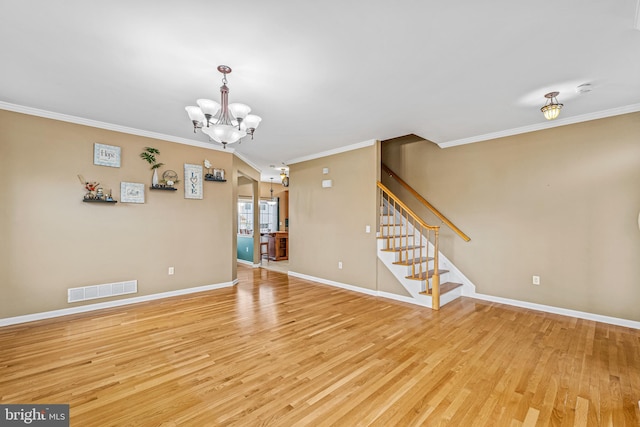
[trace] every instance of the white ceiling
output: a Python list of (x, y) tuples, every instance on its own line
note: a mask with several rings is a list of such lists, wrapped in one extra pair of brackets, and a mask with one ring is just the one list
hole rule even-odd
[[(99, 2), (83, 0), (0, 0), (0, 102), (63, 114), (162, 135), (171, 140), (207, 143), (207, 136), (194, 132), (184, 109), (200, 97), (218, 100), (221, 76), (215, 68), (222, 63), (234, 68), (229, 77), (230, 101), (247, 103), (264, 119), (254, 138), (232, 148), (261, 169), (265, 180), (278, 175), (269, 166), (373, 139), (381, 140), (413, 133), (445, 146), (640, 109), (640, 34), (637, 14), (638, 0), (487, 1), (465, 0), (273, 1), (184, 1), (118, 0)], [(544, 104), (544, 93), (560, 90), (559, 101), (565, 104), (558, 122), (546, 122), (538, 109)], [(594, 91), (578, 96), (576, 86), (591, 82)]]

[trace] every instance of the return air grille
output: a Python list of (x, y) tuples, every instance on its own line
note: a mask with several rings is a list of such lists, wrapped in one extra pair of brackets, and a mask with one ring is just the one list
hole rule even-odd
[(127, 294), (137, 293), (137, 280), (130, 281), (120, 282), (73, 288), (68, 288), (68, 303), (83, 301)]

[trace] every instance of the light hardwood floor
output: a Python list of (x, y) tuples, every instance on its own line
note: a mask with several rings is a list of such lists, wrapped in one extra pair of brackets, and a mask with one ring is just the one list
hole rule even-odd
[(463, 298), (437, 311), (346, 291), (286, 276), (277, 272), (239, 266), (239, 283), (236, 287), (9, 327), (0, 328), (0, 403), (70, 403), (72, 426), (166, 426), (263, 425), (286, 426), (364, 425), (386, 426), (441, 425), (464, 426), (640, 426), (640, 331)]

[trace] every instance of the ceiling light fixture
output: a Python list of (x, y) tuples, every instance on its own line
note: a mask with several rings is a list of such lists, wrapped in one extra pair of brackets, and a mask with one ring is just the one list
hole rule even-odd
[(559, 92), (555, 91), (545, 94), (544, 97), (547, 98), (547, 103), (541, 108), (541, 112), (545, 115), (544, 116), (547, 120), (551, 120), (555, 119), (559, 116), (561, 108), (564, 106), (558, 102), (556, 98)]
[(262, 119), (258, 116), (249, 114), (251, 109), (248, 105), (239, 103), (228, 104), (228, 99), (229, 89), (227, 86), (227, 74), (231, 73), (232, 69), (225, 65), (221, 65), (216, 68), (223, 74), (222, 85), (220, 88), (220, 103), (207, 99), (197, 99), (198, 106), (187, 106), (185, 108), (194, 126), (194, 134), (198, 128), (213, 140), (222, 144), (225, 149), (227, 144), (238, 142), (247, 135), (251, 135), (252, 139), (255, 131)]
[(270, 205), (276, 205), (277, 203), (277, 197), (276, 199), (273, 195), (273, 178), (270, 178), (271, 182), (270, 195), (271, 196), (269, 200), (266, 202)]
[(288, 187), (289, 185), (289, 178), (286, 173), (285, 168), (282, 168), (280, 174), (281, 182), (284, 187)]

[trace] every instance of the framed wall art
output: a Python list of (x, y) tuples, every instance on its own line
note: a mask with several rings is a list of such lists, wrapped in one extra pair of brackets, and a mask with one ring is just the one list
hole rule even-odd
[(139, 183), (121, 182), (121, 202), (126, 203), (145, 203), (144, 188), (144, 183)]
[(98, 143), (94, 143), (94, 165), (113, 167), (119, 168), (121, 164), (121, 148), (117, 146), (112, 146)]
[(184, 177), (185, 199), (203, 199), (203, 170), (202, 166), (198, 165), (190, 164), (184, 164)]

